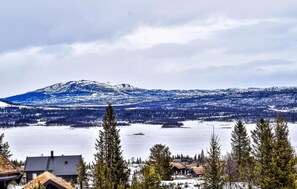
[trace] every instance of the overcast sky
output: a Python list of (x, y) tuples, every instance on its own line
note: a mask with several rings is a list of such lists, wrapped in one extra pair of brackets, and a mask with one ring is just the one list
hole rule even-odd
[(0, 98), (29, 91), (56, 83), (83, 79), (116, 84), (127, 83), (143, 88), (184, 89), (205, 89), (241, 87), (297, 86), (297, 0), (274, 1), (268, 0), (250, 0), (246, 1), (230, 0), (179, 0), (123, 0), (119, 1), (109, 0), (29, 0), (23, 1), (17, 0), (0, 0)]

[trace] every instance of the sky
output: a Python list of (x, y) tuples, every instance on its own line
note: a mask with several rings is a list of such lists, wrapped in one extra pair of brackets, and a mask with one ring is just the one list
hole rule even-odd
[(0, 0), (0, 98), (30, 91), (57, 83), (83, 79), (101, 82), (109, 82), (113, 84), (128, 83), (140, 88), (155, 89), (204, 89), (291, 86), (297, 86), (297, 0), (274, 1), (268, 0), (220, 0), (141, 0), (123, 0), (119, 1), (111, 0), (28, 0), (24, 1), (8, 0)]

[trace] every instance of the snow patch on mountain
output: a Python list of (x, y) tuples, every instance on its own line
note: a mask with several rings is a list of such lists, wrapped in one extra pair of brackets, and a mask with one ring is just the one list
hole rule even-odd
[(11, 105), (2, 101), (0, 101), (0, 108), (3, 108), (11, 106)]
[(286, 107), (291, 110), (295, 109), (297, 102), (297, 87), (282, 87), (260, 88), (249, 88), (245, 89), (237, 88), (206, 90), (200, 90), (196, 89), (190, 90), (172, 90), (150, 89), (144, 89), (135, 87), (129, 84), (121, 84), (113, 85), (109, 83), (102, 83), (94, 81), (84, 80), (80, 80), (78, 81), (71, 81), (62, 83), (58, 83), (41, 89), (23, 94), (10, 97), (3, 99), (5, 101), (24, 105), (45, 106), (88, 106), (102, 106), (110, 103), (114, 105), (130, 105), (139, 108), (145, 107), (160, 108), (206, 108), (220, 107), (240, 109), (244, 107), (265, 109), (269, 109), (269, 106), (275, 105), (279, 109)]

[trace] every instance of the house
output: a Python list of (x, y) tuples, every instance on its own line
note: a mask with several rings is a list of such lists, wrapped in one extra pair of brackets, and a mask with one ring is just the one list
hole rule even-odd
[(15, 181), (18, 183), (20, 182), (22, 175), (20, 171), (2, 154), (0, 152), (0, 188), (2, 189), (6, 189), (8, 185), (11, 181)]
[(32, 187), (42, 185), (46, 187), (46, 189), (74, 189), (74, 187), (68, 182), (67, 182), (61, 178), (58, 177), (51, 173), (46, 171), (46, 172), (43, 173), (39, 175), (33, 180), (26, 184), (23, 188), (24, 189), (31, 189)]
[(192, 167), (190, 173), (194, 176), (199, 177), (203, 177), (204, 175), (205, 168), (201, 166), (197, 167)]
[(172, 171), (174, 175), (187, 175), (188, 171), (188, 170), (187, 166), (180, 162), (171, 162), (170, 164), (172, 168)]
[(62, 178), (67, 181), (69, 181), (76, 182), (77, 180), (78, 175), (77, 171), (77, 167), (82, 157), (81, 155), (67, 156), (54, 156), (54, 152), (52, 150), (51, 152), (51, 156), (31, 157), (27, 157), (24, 170), (26, 174), (27, 183), (28, 182), (34, 179), (39, 175), (46, 171), (50, 172), (57, 176)]

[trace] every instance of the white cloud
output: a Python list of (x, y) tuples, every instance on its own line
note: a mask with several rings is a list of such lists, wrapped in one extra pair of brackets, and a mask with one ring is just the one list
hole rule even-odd
[[(136, 86), (148, 88), (211, 88), (256, 86), (258, 80), (259, 86), (288, 85), (294, 83), (293, 76), (297, 71), (297, 41), (296, 34), (297, 20), (286, 11), (292, 5), (272, 6), (267, 12), (263, 12), (264, 2), (255, 9), (255, 3), (246, 3), (242, 5), (233, 5), (230, 0), (225, 3), (199, 3), (195, 1), (190, 5), (183, 2), (166, 2), (166, 6), (162, 6), (149, 2), (143, 4), (131, 3), (135, 9), (128, 6), (100, 8), (100, 12), (96, 12), (97, 8), (84, 5), (82, 12), (75, 8), (65, 12), (61, 11), (54, 15), (54, 7), (49, 7), (50, 12), (40, 12), (40, 19), (35, 19), (25, 14), (26, 19), (30, 20), (23, 25), (26, 30), (18, 29), (19, 32), (11, 30), (12, 34), (7, 32), (9, 27), (0, 27), (6, 29), (4, 42), (0, 46), (0, 97), (24, 92), (62, 81), (85, 79), (116, 83), (130, 83)], [(262, 61), (275, 62), (265, 66)], [(35, 29), (35, 23), (44, 30)], [(18, 27), (19, 22), (13, 22), (13, 14), (11, 21)], [(292, 63), (284, 66), (284, 60)], [(56, 19), (46, 20), (49, 15)], [(261, 70), (266, 72), (263, 76)], [(289, 76), (284, 76), (287, 71)], [(6, 18), (8, 26), (11, 26)]]

